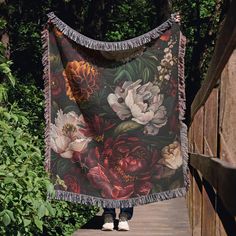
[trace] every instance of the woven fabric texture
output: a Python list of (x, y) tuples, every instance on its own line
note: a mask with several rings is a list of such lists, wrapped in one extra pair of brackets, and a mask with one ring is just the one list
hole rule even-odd
[(116, 42), (105, 42), (92, 39), (85, 36), (70, 27), (52, 12), (48, 16), (48, 20), (42, 32), (44, 77), (45, 111), (46, 126), (45, 133), (45, 167), (54, 186), (54, 192), (47, 193), (49, 198), (105, 207), (129, 207), (184, 196), (189, 188), (188, 150), (187, 127), (183, 121), (185, 113), (185, 100), (184, 59), (186, 39), (181, 33), (179, 24), (175, 22), (174, 15), (160, 26), (145, 34), (132, 39)]

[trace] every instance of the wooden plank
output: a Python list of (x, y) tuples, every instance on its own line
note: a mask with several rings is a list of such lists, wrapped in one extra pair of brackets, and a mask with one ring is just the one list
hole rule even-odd
[(188, 133), (188, 145), (189, 149), (188, 147), (189, 152), (194, 152), (193, 147), (193, 139), (194, 137), (193, 132), (194, 128), (192, 124), (189, 128)]
[[(220, 158), (230, 163), (236, 163), (236, 151), (235, 142), (236, 136), (235, 131), (236, 127), (236, 113), (235, 109), (236, 107), (236, 103), (234, 95), (236, 88), (236, 83), (235, 79), (236, 73), (236, 51), (235, 49), (223, 71), (221, 76), (220, 91), (220, 112), (219, 116), (220, 142)], [(219, 236), (227, 235), (226, 228), (225, 230), (224, 223), (221, 219), (217, 219), (216, 226), (216, 235)], [(217, 198), (217, 211), (220, 212), (220, 202)], [(222, 217), (225, 218), (225, 216)]]
[(203, 137), (204, 119), (204, 107), (201, 107), (197, 112), (194, 118), (194, 130), (193, 147), (195, 153), (197, 153), (202, 154), (204, 149), (203, 141)]
[[(188, 213), (189, 213), (190, 225), (191, 229), (193, 229), (193, 220), (192, 222), (193, 216), (192, 218), (193, 210), (193, 185), (191, 184), (189, 188), (187, 201)], [(194, 123), (191, 128), (191, 144), (192, 148), (191, 149), (195, 148), (194, 147), (193, 145), (194, 141), (194, 134), (193, 136), (194, 130)], [(193, 183), (193, 168), (190, 167), (189, 170), (190, 168), (189, 178), (190, 176), (190, 182)]]
[(218, 158), (211, 157), (194, 153), (190, 153), (190, 165), (201, 172), (205, 179), (215, 188), (223, 203), (226, 209), (234, 216), (236, 216), (236, 188), (231, 186), (235, 186), (236, 180), (236, 165), (229, 163)]
[(225, 236), (234, 236), (236, 231), (236, 218), (231, 214), (230, 213), (225, 207), (219, 196), (217, 199), (217, 213), (220, 219), (220, 228), (217, 228), (216, 235)]
[[(205, 104), (204, 115), (204, 154), (211, 156), (217, 156), (217, 144), (218, 122), (218, 88), (212, 89), (212, 91)], [(202, 181), (203, 185), (202, 190), (202, 235), (215, 235), (216, 225), (215, 200), (216, 196), (215, 195), (215, 191), (205, 178), (203, 177)]]
[[(188, 202), (189, 200), (188, 207), (189, 212), (190, 226), (192, 230), (193, 228), (193, 184), (191, 184), (188, 192), (189, 193), (189, 197)], [(191, 166), (189, 167), (190, 173), (189, 178), (190, 176), (190, 182), (193, 183), (193, 170), (194, 170)]]
[[(186, 201), (184, 197), (180, 198), (174, 198), (169, 200), (152, 203), (134, 207), (134, 211), (133, 218), (129, 221), (130, 231), (122, 232), (115, 230), (111, 232), (106, 231), (106, 232), (100, 230), (102, 226), (103, 220), (101, 216), (102, 209), (97, 216), (81, 228), (76, 231), (72, 236), (87, 236), (96, 235), (105, 236), (118, 235), (141, 236), (145, 235), (150, 236), (191, 236), (188, 216), (187, 212)], [(117, 229), (117, 219), (115, 225), (115, 229)], [(119, 212), (119, 209), (116, 209), (117, 216)]]
[(210, 63), (208, 71), (205, 79), (192, 104), (191, 107), (191, 114), (192, 120), (195, 115), (198, 109), (204, 104), (208, 97), (211, 91), (215, 86), (229, 58), (236, 46), (236, 16), (235, 12), (236, 6), (236, 0), (232, 0), (226, 17), (223, 25), (220, 31), (218, 41), (217, 39), (216, 45), (212, 59)]
[(236, 164), (236, 147), (235, 143), (236, 137), (236, 101), (235, 97), (236, 85), (236, 50), (234, 50), (223, 72), (221, 77), (220, 104), (220, 120), (219, 124), (220, 132), (220, 158), (229, 162)]
[[(218, 124), (219, 114), (218, 110), (219, 104), (219, 88), (214, 88), (206, 102), (205, 107), (205, 124), (209, 124), (205, 127), (206, 133), (205, 131), (204, 144), (204, 154), (207, 155), (213, 156), (217, 156), (218, 134)], [(203, 205), (207, 205), (205, 212), (206, 216), (207, 215), (209, 211), (210, 214), (207, 216), (211, 218), (210, 227), (210, 231), (212, 231), (212, 234), (217, 236), (221, 236), (221, 230), (222, 226), (223, 226), (219, 216), (217, 213), (217, 206), (218, 200), (217, 195), (215, 189), (210, 189), (212, 190), (207, 190), (214, 194), (214, 199), (210, 199), (208, 195), (208, 197), (207, 202)]]
[[(191, 125), (188, 130), (188, 143), (189, 147), (188, 148), (190, 152), (193, 152), (193, 137), (194, 139), (193, 133), (194, 129), (193, 125)], [(192, 184), (190, 186), (190, 190), (187, 192), (186, 197), (187, 207), (189, 211), (188, 210), (189, 217), (191, 220), (191, 226), (192, 224), (192, 220), (190, 216), (190, 205), (192, 201)], [(193, 177), (191, 172), (191, 170), (190, 173), (190, 178), (191, 184), (192, 182)]]
[(202, 226), (201, 234), (204, 235), (215, 235), (216, 214), (215, 211), (215, 192), (214, 190), (207, 180), (203, 177), (202, 182)]
[[(196, 170), (193, 170), (192, 187), (192, 216), (191, 214), (192, 220), (192, 225), (193, 235), (201, 235), (201, 231), (202, 223), (201, 224), (202, 218), (201, 220), (202, 212), (202, 178)], [(194, 132), (193, 137), (194, 145), (194, 151), (199, 154), (203, 153), (204, 147), (203, 143), (204, 131), (204, 107), (201, 107), (196, 114), (194, 118), (194, 124), (193, 122)]]
[(193, 172), (194, 177), (192, 182), (193, 188), (193, 220), (192, 218), (193, 224), (193, 235), (196, 236), (200, 236), (201, 234), (201, 228), (202, 222), (201, 224), (202, 206), (202, 178), (201, 176), (195, 168)]
[(223, 204), (221, 204), (221, 200), (219, 196), (218, 198), (218, 195), (216, 195), (216, 205), (217, 203), (216, 210), (217, 214), (215, 215), (217, 215), (216, 220), (216, 231), (215, 235), (218, 236), (227, 236), (227, 232), (226, 231), (223, 223), (223, 219), (227, 220), (225, 216), (225, 212), (227, 212), (226, 208), (225, 210)]
[(213, 156), (217, 156), (217, 146), (218, 126), (218, 88), (214, 88), (212, 91), (205, 104), (204, 117), (204, 152), (202, 152), (206, 155)]

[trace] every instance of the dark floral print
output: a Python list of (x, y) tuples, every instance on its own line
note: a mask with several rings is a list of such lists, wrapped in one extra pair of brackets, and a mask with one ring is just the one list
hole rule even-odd
[(183, 165), (183, 156), (181, 150), (178, 97), (178, 73), (179, 33), (178, 28), (173, 27), (151, 44), (142, 49), (142, 54), (129, 55), (121, 60), (113, 52), (112, 57), (105, 57), (106, 53), (101, 53), (79, 46), (54, 27), (50, 34), (50, 51), (51, 64), (50, 73), (52, 114), (50, 123), (51, 173), (56, 189), (77, 194), (87, 194), (94, 197), (117, 200), (123, 200), (165, 191), (174, 182), (179, 188), (183, 186), (183, 179), (179, 174)]

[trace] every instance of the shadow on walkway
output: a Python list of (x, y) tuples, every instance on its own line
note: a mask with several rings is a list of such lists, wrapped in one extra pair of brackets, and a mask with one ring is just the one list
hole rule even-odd
[[(99, 229), (99, 231), (102, 227), (103, 223), (103, 217), (99, 215), (97, 215), (94, 217), (84, 225), (80, 228), (83, 229)], [(115, 219), (114, 224), (114, 229), (116, 230), (118, 229), (118, 225), (119, 221), (118, 219)]]
[[(130, 231), (125, 232), (126, 236), (191, 236), (189, 217), (188, 219), (188, 212), (185, 198), (182, 197), (148, 204), (135, 207), (134, 214), (133, 218), (129, 221)], [(115, 224), (115, 231), (105, 232), (101, 230), (103, 223), (103, 219), (102, 214), (103, 210), (101, 209), (95, 217), (94, 217), (79, 229), (71, 235), (74, 236), (90, 236), (94, 235), (99, 236), (105, 236), (124, 235), (124, 232), (117, 230), (118, 226), (118, 219), (116, 219)]]

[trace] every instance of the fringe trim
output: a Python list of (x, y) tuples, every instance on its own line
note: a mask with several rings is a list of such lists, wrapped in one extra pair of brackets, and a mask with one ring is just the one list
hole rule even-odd
[(123, 200), (105, 199), (82, 194), (78, 194), (76, 193), (59, 190), (55, 190), (55, 194), (50, 194), (48, 193), (47, 197), (49, 200), (54, 199), (59, 200), (63, 200), (75, 203), (79, 203), (87, 205), (92, 205), (100, 207), (117, 208), (124, 208), (136, 206), (155, 202), (172, 199), (172, 198), (183, 197), (186, 195), (186, 189), (187, 188), (183, 187), (182, 188), (178, 188), (173, 190), (169, 190), (164, 192), (159, 193), (155, 193), (144, 196), (137, 197)]
[(55, 15), (53, 11), (47, 14), (49, 21), (53, 23), (60, 31), (74, 41), (81, 45), (91, 49), (108, 51), (112, 51), (125, 50), (133, 48), (138, 47), (149, 42), (153, 39), (157, 38), (163, 34), (176, 20), (177, 13), (171, 14), (171, 17), (162, 24), (157, 27), (154, 29), (140, 36), (130, 39), (122, 41), (110, 42), (96, 40), (88, 37), (76, 31), (69, 26)]
[(184, 181), (184, 185), (186, 189), (186, 193), (187, 192), (190, 186), (190, 179), (189, 174), (190, 172), (188, 164), (189, 160), (188, 148), (187, 125), (183, 122), (185, 114), (186, 104), (185, 83), (184, 59), (185, 53), (186, 42), (186, 38), (182, 33), (180, 30), (179, 48), (179, 52), (178, 59), (179, 57), (178, 64), (178, 84), (179, 104), (179, 113), (180, 129), (181, 149), (183, 157), (183, 167)]
[(187, 125), (184, 122), (180, 121), (181, 126), (180, 130), (181, 146), (181, 150), (183, 158), (183, 168), (184, 182), (184, 186), (186, 190), (186, 193), (189, 190), (190, 186), (190, 181), (189, 172), (190, 174), (189, 166), (189, 162), (188, 145), (187, 129)]
[(184, 118), (186, 106), (186, 102), (185, 87), (185, 79), (184, 62), (185, 50), (186, 42), (186, 38), (180, 31), (179, 48), (179, 53), (178, 68), (178, 72), (179, 84), (178, 88), (179, 94), (179, 105), (180, 113), (179, 118), (180, 120), (184, 120), (186, 118)]
[(51, 111), (51, 104), (50, 83), (50, 75), (49, 54), (49, 32), (47, 28), (47, 23), (46, 23), (43, 30), (41, 32), (41, 38), (43, 53), (42, 59), (43, 69), (44, 92), (45, 103), (44, 106), (44, 116), (46, 121), (45, 132), (44, 130), (45, 138), (45, 155), (44, 166), (46, 171), (49, 172), (50, 170), (50, 159), (51, 155), (50, 140), (50, 131)]

